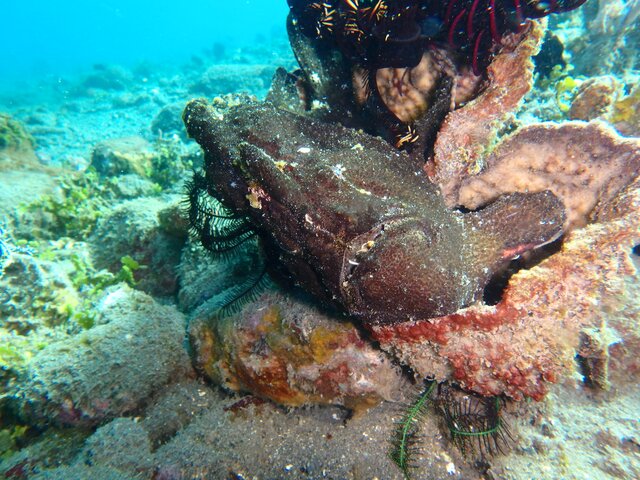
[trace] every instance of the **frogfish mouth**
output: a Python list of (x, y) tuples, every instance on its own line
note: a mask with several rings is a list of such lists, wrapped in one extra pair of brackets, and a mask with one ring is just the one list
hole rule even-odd
[(247, 217), (263, 241), (269, 256), (275, 258), (296, 283), (322, 300), (333, 304), (366, 323), (387, 324), (447, 315), (480, 300), (486, 284), (517, 255), (558, 238), (562, 231), (564, 212), (562, 204), (551, 192), (506, 195), (477, 212), (463, 213), (447, 208), (437, 187), (429, 181), (419, 162), (376, 137), (335, 124), (327, 124), (277, 109), (268, 103), (248, 104), (230, 109), (221, 120), (206, 100), (196, 99), (187, 104), (183, 118), (189, 135), (201, 145), (205, 154), (205, 174), (208, 192), (230, 209)]

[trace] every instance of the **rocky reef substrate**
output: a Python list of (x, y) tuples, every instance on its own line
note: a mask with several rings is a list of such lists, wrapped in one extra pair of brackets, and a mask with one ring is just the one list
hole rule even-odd
[[(502, 267), (469, 296), (447, 293), (464, 301), (450, 311), (407, 319), (398, 293), (404, 282), (375, 290), (388, 319), (377, 323), (368, 303), (352, 301), (366, 286), (366, 275), (349, 296), (319, 300), (310, 282), (282, 281), (306, 278), (308, 270), (264, 272), (277, 249), (262, 250), (254, 234), (236, 250), (212, 256), (189, 231), (184, 182), (206, 162), (181, 125), (181, 109), (193, 95), (207, 95), (212, 122), (230, 118), (256, 98), (224, 93), (239, 85), (253, 95), (265, 96), (268, 82), (263, 52), (226, 59), (231, 67), (209, 68), (212, 58), (192, 62), (181, 73), (161, 74), (103, 66), (79, 79), (64, 79), (72, 94), (59, 105), (4, 102), (0, 125), (0, 190), (0, 471), (5, 477), (42, 479), (405, 478), (387, 454), (398, 434), (396, 426), (419, 393), (422, 378), (434, 378), (472, 398), (500, 396), (500, 416), (514, 437), (501, 454), (479, 460), (458, 450), (440, 410), (431, 407), (416, 426), (412, 478), (586, 478), (619, 479), (640, 477), (637, 419), (638, 401), (640, 199), (638, 195), (637, 76), (623, 66), (637, 61), (637, 52), (627, 46), (614, 53), (598, 28), (577, 36), (583, 25), (608, 25), (625, 19), (610, 7), (601, 6), (550, 19), (576, 71), (557, 69), (544, 78), (531, 59), (548, 42), (540, 25), (533, 25), (489, 63), (481, 88), (462, 75), (457, 86), (468, 94), (452, 111), (443, 96), (435, 109), (421, 107), (438, 96), (411, 94), (420, 101), (410, 112), (447, 111), (426, 156), (424, 139), (403, 136), (403, 154), (372, 134), (347, 130), (365, 119), (387, 124), (370, 103), (355, 112), (351, 71), (347, 89), (332, 90), (330, 65), (300, 54), (303, 74), (279, 70), (268, 98), (279, 107), (308, 117), (315, 127), (301, 136), (294, 121), (289, 139), (259, 143), (270, 131), (245, 132), (235, 161), (270, 170), (234, 199), (251, 215), (260, 216), (285, 193), (272, 185), (306, 185), (295, 176), (324, 143), (340, 144), (349, 162), (327, 162), (329, 183), (368, 199), (376, 194), (370, 184), (390, 178), (387, 167), (369, 168), (381, 147), (424, 185), (450, 224), (471, 216), (487, 219), (493, 201), (510, 194), (513, 216), (492, 225), (504, 240), (530, 221), (531, 195), (553, 195), (564, 213), (542, 237), (496, 249)], [(323, 237), (326, 216), (361, 219), (324, 189), (306, 197), (310, 206), (322, 201), (324, 210), (300, 209), (297, 222), (277, 224), (283, 229), (300, 225)], [(608, 80), (576, 54), (588, 43), (607, 52), (606, 64), (616, 66)], [(346, 259), (357, 263), (376, 254), (376, 238), (364, 238)], [(486, 265), (487, 254), (470, 234), (472, 248), (463, 257)], [(387, 69), (377, 77), (380, 87), (402, 78), (399, 69)], [(270, 68), (293, 65), (290, 55), (282, 45)], [(416, 251), (405, 249), (397, 264), (420, 264)], [(404, 202), (424, 186), (402, 194), (402, 184), (387, 192)], [(340, 267), (313, 272), (321, 280), (344, 271)], [(335, 126), (335, 112), (348, 112), (341, 127)], [(364, 199), (361, 204), (380, 212), (380, 204)], [(322, 135), (322, 122), (330, 122), (332, 135)], [(416, 119), (416, 134), (430, 127)], [(410, 77), (418, 83), (423, 63)], [(504, 400), (530, 397), (536, 402)], [(418, 302), (408, 295), (407, 308)]]

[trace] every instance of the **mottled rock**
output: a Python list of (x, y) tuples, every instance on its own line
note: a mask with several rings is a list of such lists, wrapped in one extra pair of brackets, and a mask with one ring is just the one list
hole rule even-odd
[(95, 433), (88, 439), (76, 463), (83, 463), (89, 465), (97, 464), (123, 473), (134, 475), (137, 471), (152, 470), (155, 460), (151, 451), (151, 444), (147, 432), (141, 423), (132, 418), (118, 418), (97, 429)]
[(159, 113), (153, 118), (150, 128), (151, 132), (154, 137), (175, 134), (186, 140), (187, 137), (183, 122), (181, 117), (184, 106), (182, 102), (181, 102), (168, 105), (161, 109)]
[[(19, 206), (31, 203), (38, 194), (45, 195), (54, 195), (58, 186), (58, 181), (56, 177), (59, 173), (54, 170), (45, 168), (39, 168), (40, 172), (28, 167), (24, 169), (10, 169), (5, 170), (0, 167), (0, 185), (11, 185), (11, 188), (0, 188), (0, 216), (8, 219), (20, 216)], [(12, 155), (7, 157), (13, 166), (16, 166), (16, 158)], [(34, 226), (30, 226), (31, 234), (36, 230)], [(24, 236), (28, 236), (26, 231)], [(37, 192), (36, 196), (33, 192)]]
[(179, 194), (166, 197), (141, 198), (123, 202), (100, 219), (92, 236), (92, 245), (95, 266), (99, 268), (104, 268), (116, 273), (120, 270), (122, 257), (129, 256), (143, 266), (134, 272), (138, 287), (152, 294), (161, 296), (174, 295), (177, 290), (177, 281), (176, 268), (179, 262), (182, 248), (187, 237), (186, 224), (182, 222), (161, 221), (164, 217), (175, 218), (175, 212), (179, 211), (182, 198)]
[(30, 474), (29, 478), (35, 480), (85, 480), (89, 479), (94, 480), (139, 480), (141, 476), (137, 475), (130, 476), (107, 466), (93, 466), (77, 463), (70, 466), (66, 466), (48, 469), (43, 469), (35, 474)]
[(107, 177), (133, 173), (144, 177), (149, 176), (152, 168), (152, 160), (154, 155), (152, 147), (147, 141), (140, 137), (126, 137), (106, 140), (97, 144), (94, 148), (91, 158), (91, 166), (95, 168), (100, 175)]
[(210, 386), (204, 384), (202, 379), (187, 379), (180, 382), (167, 386), (150, 402), (151, 406), (144, 413), (144, 418), (140, 420), (140, 424), (148, 434), (148, 438), (153, 449), (169, 441), (172, 437), (185, 428), (196, 418), (211, 408), (215, 403), (219, 402), (219, 397)]
[(109, 289), (97, 306), (98, 318), (95, 327), (68, 339), (51, 344), (35, 355), (21, 384), (21, 409), (24, 420), (30, 424), (93, 425), (136, 409), (157, 390), (187, 374), (190, 369), (190, 362), (184, 346), (185, 318), (172, 307), (159, 305), (146, 294), (122, 286)]
[(284, 405), (325, 404), (343, 405), (353, 409), (366, 409), (382, 400), (399, 399), (405, 383), (400, 370), (366, 340), (352, 323), (324, 312), (316, 306), (271, 289), (236, 314), (225, 317), (210, 314), (192, 320), (190, 330), (191, 341), (196, 355), (195, 364), (214, 382), (234, 391), (245, 391)]
[(110, 186), (115, 195), (120, 199), (129, 199), (152, 196), (158, 193), (157, 185), (150, 180), (133, 173), (120, 175), (114, 179)]
[(32, 137), (21, 123), (9, 115), (0, 112), (0, 171), (9, 168), (15, 169), (17, 166), (33, 165), (38, 163), (34, 150), (35, 143)]
[(34, 141), (25, 128), (18, 120), (14, 119), (9, 114), (0, 113), (0, 150), (7, 150), (11, 149), (18, 150), (32, 150), (34, 146)]
[(125, 90), (126, 86), (131, 82), (132, 78), (131, 73), (124, 68), (116, 65), (95, 64), (93, 72), (84, 79), (80, 87), (84, 93), (96, 89), (111, 91), (120, 91)]
[[(25, 253), (11, 253), (0, 268), (0, 315), (2, 319), (2, 328), (25, 335), (38, 326), (55, 326), (63, 323), (69, 319), (69, 308), (75, 308), (80, 302), (80, 295), (70, 280), (74, 267), (72, 263), (61, 259), (56, 262), (43, 260)], [(87, 245), (79, 244), (70, 249), (76, 255), (86, 254)]]
[(139, 107), (150, 102), (151, 98), (147, 93), (136, 94), (127, 92), (120, 95), (114, 98), (112, 102), (113, 109), (130, 108), (135, 107)]
[(605, 117), (616, 99), (616, 94), (618, 87), (616, 79), (610, 76), (603, 76), (588, 79), (581, 84), (572, 102), (568, 115), (570, 119), (588, 121), (601, 117)]
[(537, 124), (522, 128), (502, 141), (496, 149), (484, 160), (485, 167), (481, 174), (462, 177), (457, 198), (448, 199), (449, 203), (459, 204), (471, 209), (476, 209), (493, 201), (503, 195), (517, 191), (524, 192), (551, 191), (563, 201), (567, 214), (567, 228), (583, 226), (593, 220), (596, 210), (609, 203), (632, 181), (640, 167), (640, 140), (620, 137), (614, 130), (599, 122), (587, 123)]

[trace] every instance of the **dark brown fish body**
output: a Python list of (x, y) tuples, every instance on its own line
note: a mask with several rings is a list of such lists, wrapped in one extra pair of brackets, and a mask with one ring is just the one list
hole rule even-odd
[(427, 178), (418, 162), (378, 138), (333, 124), (325, 124), (276, 109), (268, 104), (245, 105), (231, 111), (220, 121), (205, 100), (194, 100), (186, 107), (184, 118), (188, 132), (204, 148), (206, 175), (210, 191), (229, 208), (247, 215), (263, 239), (299, 285), (324, 300), (341, 306), (350, 314), (370, 323), (393, 323), (448, 314), (477, 301), (489, 279), (515, 255), (557, 237), (561, 232), (564, 216), (561, 203), (549, 192), (528, 195), (516, 194), (504, 197), (480, 212), (464, 214), (447, 209), (438, 190)]

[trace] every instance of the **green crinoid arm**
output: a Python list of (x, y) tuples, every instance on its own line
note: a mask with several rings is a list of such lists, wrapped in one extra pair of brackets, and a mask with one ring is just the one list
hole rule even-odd
[(398, 424), (393, 440), (393, 447), (390, 453), (390, 457), (394, 462), (402, 471), (407, 479), (409, 479), (410, 459), (418, 429), (417, 423), (425, 413), (428, 406), (428, 401), (436, 385), (436, 381), (430, 381), (423, 392), (417, 398), (415, 402), (411, 404), (401, 420)]

